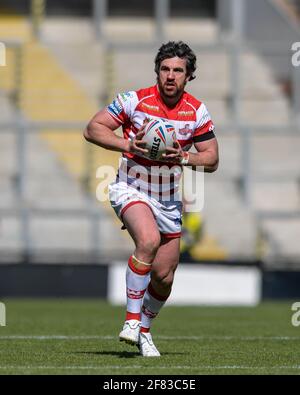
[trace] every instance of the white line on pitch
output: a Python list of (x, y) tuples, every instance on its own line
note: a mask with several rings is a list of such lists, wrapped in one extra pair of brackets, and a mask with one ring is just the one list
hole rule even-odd
[(0, 340), (114, 340), (117, 338), (114, 336), (99, 336), (95, 335), (85, 336), (62, 335), (61, 335), (9, 335), (5, 336), (0, 336)]
[(34, 369), (43, 370), (50, 370), (54, 369), (63, 370), (107, 370), (138, 369), (153, 369), (157, 370), (162, 369), (195, 369), (212, 370), (216, 369), (219, 370), (223, 369), (228, 370), (236, 370), (240, 369), (249, 370), (253, 369), (257, 370), (276, 369), (282, 370), (287, 369), (300, 370), (300, 365), (295, 365), (287, 366), (289, 365), (277, 366), (241, 366), (237, 365), (211, 366), (202, 365), (198, 366), (144, 366), (140, 365), (118, 366), (117, 365), (111, 366), (29, 366), (27, 365), (23, 366), (19, 366), (9, 365), (7, 366), (0, 366), (0, 369), (5, 370), (9, 369), (22, 370)]
[[(300, 336), (168, 336), (158, 335), (154, 337), (158, 340), (229, 340), (227, 341), (234, 340), (248, 341), (263, 340), (279, 340), (279, 341), (283, 340), (300, 341)], [(0, 336), (0, 340), (115, 340), (118, 338), (115, 336), (107, 335), (103, 336), (99, 335), (88, 335), (84, 336), (68, 335), (4, 335)]]

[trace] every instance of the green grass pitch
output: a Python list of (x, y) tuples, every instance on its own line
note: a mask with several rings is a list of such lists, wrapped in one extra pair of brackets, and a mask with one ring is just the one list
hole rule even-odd
[(264, 303), (256, 307), (185, 307), (165, 306), (154, 323), (152, 332), (155, 343), (162, 354), (161, 358), (143, 358), (138, 353), (137, 347), (119, 342), (118, 337), (124, 318), (124, 308), (112, 306), (101, 300), (72, 300), (68, 299), (34, 300), (20, 300), (8, 299), (3, 301), (6, 306), (6, 327), (0, 327), (0, 374), (143, 374), (170, 374), (174, 375), (189, 374), (300, 374), (300, 327), (294, 327), (291, 323), (292, 312), (291, 308), (292, 302), (272, 303)]

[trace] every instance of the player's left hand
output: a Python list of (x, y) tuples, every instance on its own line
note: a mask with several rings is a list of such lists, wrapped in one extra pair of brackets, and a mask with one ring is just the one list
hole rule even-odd
[(185, 160), (187, 157), (188, 153), (182, 150), (180, 143), (176, 140), (173, 145), (173, 147), (166, 147), (166, 153), (162, 154), (162, 160), (165, 161), (172, 163), (178, 164), (182, 164), (183, 160)]

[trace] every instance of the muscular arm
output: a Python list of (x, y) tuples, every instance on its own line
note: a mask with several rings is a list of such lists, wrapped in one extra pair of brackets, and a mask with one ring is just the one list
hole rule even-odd
[(205, 171), (211, 173), (217, 170), (219, 161), (218, 147), (217, 138), (212, 139), (201, 142), (194, 143), (195, 148), (199, 152), (195, 153), (189, 153), (189, 160), (188, 165), (195, 166), (203, 166)]
[(183, 151), (179, 143), (180, 142), (176, 142), (174, 147), (166, 147), (166, 154), (163, 154), (163, 159), (168, 161), (172, 163), (182, 163), (183, 158), (188, 158), (188, 162), (185, 164), (193, 167), (194, 171), (196, 166), (200, 166), (204, 167), (204, 172), (213, 172), (217, 170), (219, 160), (217, 139), (215, 137), (209, 140), (193, 143), (198, 153), (188, 153)]
[(123, 152), (130, 152), (130, 141), (116, 135), (114, 132), (119, 126), (119, 123), (111, 117), (108, 113), (106, 109), (100, 111), (91, 119), (83, 133), (84, 137), (87, 141), (106, 149), (114, 151)]

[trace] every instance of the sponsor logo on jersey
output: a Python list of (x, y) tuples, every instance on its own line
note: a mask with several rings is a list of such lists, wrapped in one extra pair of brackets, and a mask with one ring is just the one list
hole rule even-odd
[(120, 95), (124, 102), (128, 101), (126, 100), (132, 97), (132, 94), (129, 92), (124, 92), (126, 93), (121, 93)]
[(211, 120), (210, 116), (207, 112), (205, 113), (204, 113), (200, 121), (200, 126), (203, 126), (204, 125)]
[(178, 131), (180, 135), (184, 135), (185, 136), (191, 133), (192, 133), (192, 128), (191, 130), (189, 124), (186, 124), (184, 128), (179, 128), (179, 131)]
[(160, 110), (158, 106), (150, 105), (146, 103), (143, 102), (141, 105), (146, 108), (153, 111), (157, 112), (161, 111)]
[(211, 124), (208, 131), (210, 132), (214, 131), (215, 127), (214, 124)]
[(118, 117), (121, 113), (123, 109), (118, 99), (114, 99), (112, 103), (108, 106), (108, 110), (114, 115)]
[(179, 111), (178, 114), (180, 116), (190, 116), (194, 115), (194, 111)]

